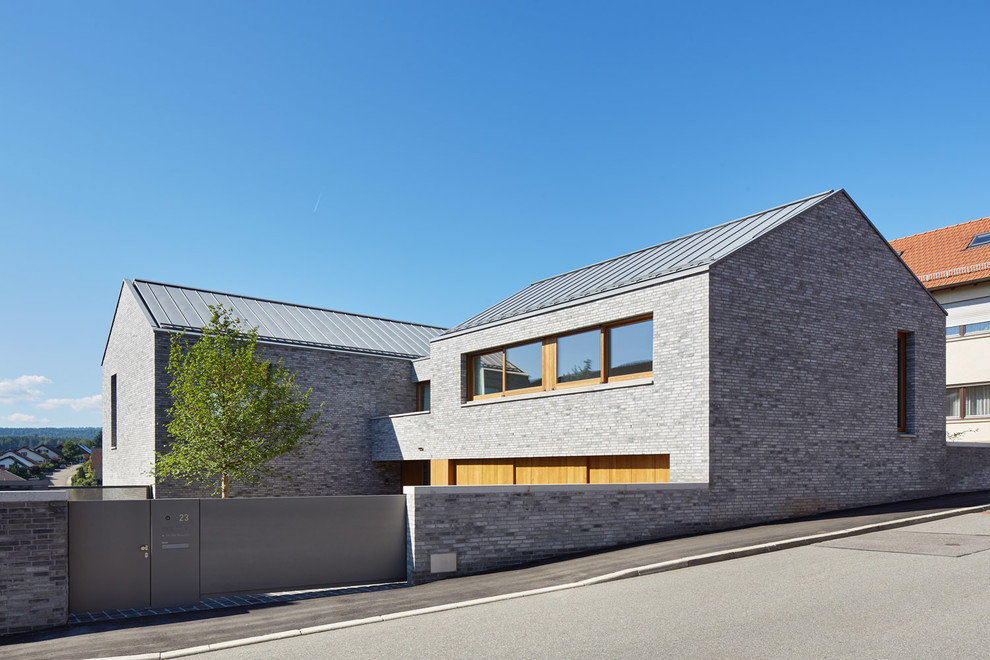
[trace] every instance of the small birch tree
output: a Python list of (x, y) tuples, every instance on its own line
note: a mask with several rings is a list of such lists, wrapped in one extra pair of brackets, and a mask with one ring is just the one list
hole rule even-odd
[(287, 476), (271, 464), (274, 459), (312, 440), (317, 435), (322, 403), (314, 413), (309, 412), (311, 390), (302, 391), (295, 383), (295, 375), (279, 364), (263, 360), (257, 345), (257, 327), (243, 333), (240, 318), (231, 319), (230, 311), (218, 305), (210, 307), (212, 318), (199, 339), (191, 343), (182, 335), (173, 335), (167, 372), (172, 378), (170, 392), (173, 400), (166, 428), (173, 440), (166, 453), (156, 453), (155, 478), (159, 482), (169, 477), (216, 484), (213, 495), (229, 496), (231, 482), (262, 483), (266, 478)]

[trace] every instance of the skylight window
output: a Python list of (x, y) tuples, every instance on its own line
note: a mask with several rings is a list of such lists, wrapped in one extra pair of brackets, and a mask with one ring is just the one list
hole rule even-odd
[(990, 244), (990, 231), (985, 233), (977, 234), (972, 240), (968, 247), (975, 247)]

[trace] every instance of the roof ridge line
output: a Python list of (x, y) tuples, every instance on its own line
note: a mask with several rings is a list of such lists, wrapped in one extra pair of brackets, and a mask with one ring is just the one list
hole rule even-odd
[(187, 286), (170, 284), (162, 282), (133, 278), (132, 283), (142, 282), (142, 283), (212, 294), (255, 301), (308, 309), (382, 321), (442, 330), (448, 329), (444, 327), (414, 322), (403, 321), (364, 314), (354, 313), (307, 305), (243, 295)]
[(950, 229), (957, 228), (967, 224), (988, 220), (990, 220), (990, 216), (979, 218), (929, 230), (906, 236), (898, 238), (891, 239), (891, 242), (896, 241), (900, 241)]
[(818, 197), (824, 197), (836, 193), (834, 188), (820, 193), (795, 200), (710, 227), (670, 239), (654, 245), (646, 247), (584, 266), (567, 271), (532, 282), (529, 286), (533, 286), (540, 283), (616, 260), (660, 247), (661, 246), (708, 232), (764, 214), (779, 210), (786, 207), (796, 205)]

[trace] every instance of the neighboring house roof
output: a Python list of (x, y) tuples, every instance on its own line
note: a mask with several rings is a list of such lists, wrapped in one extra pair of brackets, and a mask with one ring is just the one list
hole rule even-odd
[(987, 217), (890, 241), (891, 245), (927, 288), (933, 289), (990, 279), (990, 241), (970, 248), (973, 239), (978, 235), (990, 233), (990, 217)]
[(682, 276), (696, 270), (702, 270), (746, 245), (840, 191), (829, 191), (799, 200), (651, 247), (539, 281), (446, 332), (450, 334), (518, 316), (629, 287)]
[(43, 454), (26, 447), (21, 447), (16, 450), (17, 453), (26, 458), (27, 458), (35, 463), (44, 463), (48, 458)]
[(21, 481), (25, 481), (24, 478), (10, 472), (4, 467), (0, 466), (0, 482)]
[(9, 450), (0, 454), (0, 462), (6, 459), (10, 459), (19, 463), (25, 467), (34, 467), (38, 463), (15, 452), (16, 451)]
[(46, 445), (40, 445), (36, 447), (35, 446), (34, 451), (54, 459), (61, 459), (61, 455), (57, 451), (50, 447)]
[(220, 304), (231, 310), (234, 316), (243, 320), (247, 328), (257, 327), (260, 341), (299, 345), (394, 357), (413, 358), (429, 355), (429, 340), (442, 332), (444, 328), (404, 322), (218, 292), (134, 279), (133, 287), (149, 313), (153, 324), (162, 329), (170, 331), (197, 332), (210, 321), (212, 315), (207, 306)]

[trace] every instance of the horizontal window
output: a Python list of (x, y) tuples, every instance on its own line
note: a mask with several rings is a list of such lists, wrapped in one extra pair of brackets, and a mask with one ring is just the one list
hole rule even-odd
[(618, 380), (651, 377), (653, 369), (653, 324), (651, 318), (611, 324), (580, 332), (554, 336), (469, 356), (469, 399), (479, 399), (608, 382)]
[(946, 417), (953, 418), (986, 417), (990, 416), (990, 384), (948, 388), (946, 398)]
[(946, 328), (946, 337), (952, 337), (967, 336), (986, 333), (990, 332), (990, 321), (978, 322), (955, 326), (950, 326)]

